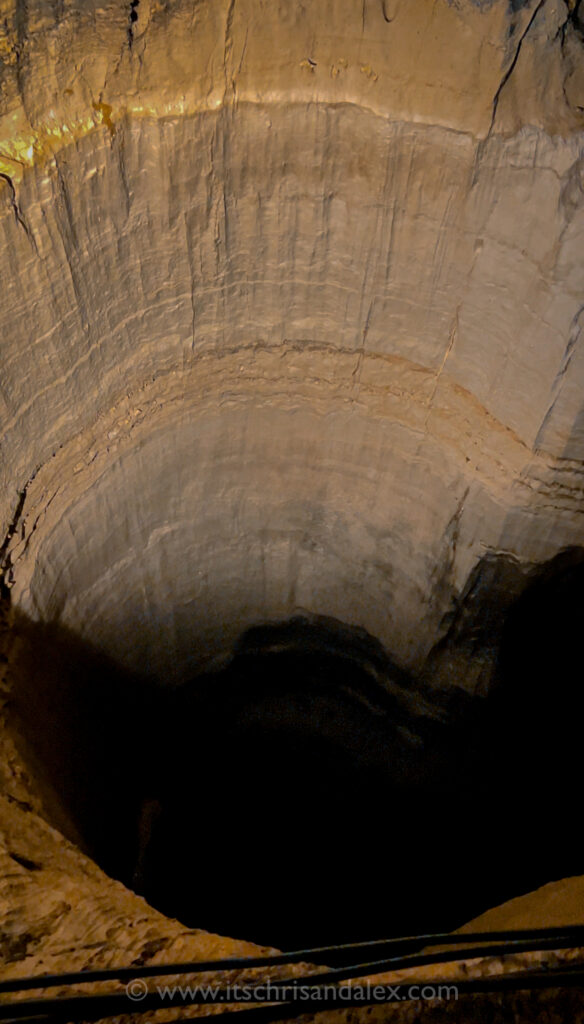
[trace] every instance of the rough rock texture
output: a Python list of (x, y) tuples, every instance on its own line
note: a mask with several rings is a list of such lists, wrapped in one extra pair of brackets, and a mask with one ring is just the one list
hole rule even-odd
[(418, 668), (440, 633), (440, 623), (480, 556), (494, 549), (536, 562), (582, 540), (582, 231), (584, 219), (580, 21), (564, 2), (486, 3), (175, 4), (165, 8), (141, 2), (134, 21), (125, 5), (7, 8), (0, 151), (5, 153), (3, 237), (3, 481), (4, 561), (15, 604), (33, 618), (62, 622), (131, 667), (181, 679), (201, 656), (217, 654), (249, 623), (306, 609), (364, 626), (405, 664)]
[[(124, 667), (159, 681), (178, 683), (219, 655), (251, 624), (312, 612), (367, 629), (406, 669), (425, 673), (478, 566), (501, 554), (530, 566), (583, 543), (584, 376), (584, 56), (582, 4), (573, 0), (380, 0), (274, 3), (261, 0), (133, 0), (132, 4), (0, 0), (1, 530), (3, 585), (21, 618), (68, 630)], [(21, 747), (5, 761), (7, 795), (30, 815), (51, 806)], [(91, 934), (92, 905), (79, 896), (80, 932)], [(451, 681), (473, 689), (477, 674), (458, 665)], [(35, 861), (26, 844), (17, 856)]]

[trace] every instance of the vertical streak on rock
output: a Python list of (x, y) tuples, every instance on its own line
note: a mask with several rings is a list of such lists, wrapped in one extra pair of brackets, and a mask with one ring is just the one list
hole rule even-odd
[(492, 111), (491, 120), (487, 134), (487, 138), (491, 135), (495, 122), (499, 103), (502, 92), (510, 78), (517, 64), (523, 43), (531, 28), (539, 12), (547, 0), (539, 0), (518, 42), (512, 59), (500, 82), (492, 101)]
[(433, 405), (441, 377), (454, 346), (458, 332), (459, 317), (461, 305), (459, 302), (455, 312), (450, 331), (448, 344), (440, 366), (436, 374), (432, 393), (429, 402), (428, 411), (426, 416), (425, 425), (427, 430), (428, 421), (431, 414)]
[(577, 343), (582, 333), (582, 319), (584, 312), (584, 305), (579, 310), (574, 318), (560, 367), (553, 383), (551, 391), (551, 400), (542, 421), (534, 442), (534, 451), (538, 453), (543, 442), (547, 426), (551, 418), (557, 402), (560, 397), (565, 377), (571, 363)]
[(235, 85), (233, 77), (230, 70), (231, 61), (233, 50), (233, 20), (235, 4), (235, 0), (229, 0), (229, 5), (227, 10), (224, 37), (224, 50), (223, 59), (225, 82), (224, 99), (224, 103), (227, 104), (229, 86), (231, 86), (232, 92), (235, 93)]
[(194, 261), (192, 247), (192, 240), (187, 217), (186, 211), (183, 216), (187, 252), (190, 275), (190, 290), (192, 318), (191, 323), (191, 352), (194, 353), (195, 349), (196, 306), (195, 299), (195, 276)]

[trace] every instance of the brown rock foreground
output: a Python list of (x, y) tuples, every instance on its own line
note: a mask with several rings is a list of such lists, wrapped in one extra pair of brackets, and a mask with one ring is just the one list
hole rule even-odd
[[(187, 929), (152, 910), (143, 900), (111, 880), (32, 810), (13, 797), (0, 801), (2, 844), (0, 851), (1, 890), (0, 899), (5, 910), (2, 919), (0, 977), (4, 979), (88, 968), (157, 964), (270, 953), (251, 944)], [(584, 1009), (580, 992), (553, 991), (474, 995), (448, 999), (426, 999), (381, 1007), (327, 1011), (317, 1015), (299, 1014), (298, 1019), (325, 1022), (369, 1020), (424, 1021), (551, 1021), (584, 1019)], [(484, 930), (582, 922), (584, 918), (584, 885), (581, 877), (550, 884), (537, 892), (515, 900), (469, 924), (465, 930)], [(536, 965), (555, 966), (581, 959), (582, 950), (481, 959), (372, 977), (371, 982), (407, 986), (415, 982), (450, 985), (466, 979), (510, 973)], [(258, 981), (310, 974), (310, 967), (239, 970), (221, 978), (222, 982)], [(51, 995), (110, 991), (123, 992), (123, 984), (103, 983), (50, 990)], [(177, 1012), (168, 1010), (115, 1020), (173, 1020)], [(181, 1015), (182, 1019), (217, 1012), (217, 1007), (193, 1007)], [(194, 980), (209, 983), (219, 979), (207, 973)], [(194, 979), (183, 976), (172, 981), (185, 984)], [(147, 979), (152, 990), (157, 980), (164, 984), (166, 979)]]

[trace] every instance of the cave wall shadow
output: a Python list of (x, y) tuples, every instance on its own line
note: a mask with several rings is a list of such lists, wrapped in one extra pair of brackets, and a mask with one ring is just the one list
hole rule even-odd
[(508, 818), (515, 818), (518, 840), (516, 857), (522, 859), (523, 885), (532, 888), (546, 881), (584, 873), (584, 862), (579, 835), (579, 823), (584, 775), (582, 749), (584, 734), (584, 677), (583, 660), (584, 612), (584, 548), (570, 548), (528, 571), (523, 589), (506, 614), (501, 634), (493, 686), (489, 698), (487, 727), (498, 743), (489, 747), (489, 774), (506, 798)]
[[(584, 549), (570, 549), (542, 566), (524, 567), (502, 556), (489, 558), (475, 569), (447, 632), (428, 663), (439, 670), (414, 680), (394, 664), (378, 642), (361, 630), (315, 616), (282, 624), (266, 623), (246, 632), (223, 666), (171, 691), (149, 677), (132, 675), (61, 626), (36, 624), (15, 612), (10, 656), (11, 714), (24, 757), (45, 796), (48, 816), (109, 874), (143, 893), (153, 905), (190, 925), (284, 947), (456, 927), (482, 911), (554, 879), (584, 872), (577, 831), (581, 784), (582, 680), (579, 639), (584, 618)], [(446, 668), (476, 660), (489, 686), (474, 696), (461, 690), (458, 676), (448, 688)]]
[(163, 759), (162, 741), (167, 731), (155, 729), (155, 721), (160, 722), (160, 690), (151, 678), (130, 673), (94, 647), (61, 625), (35, 623), (18, 611), (14, 612), (8, 657), (10, 694), (7, 709), (9, 724), (23, 760), (40, 795), (47, 818), (113, 877), (126, 882), (130, 879), (136, 855), (138, 821), (144, 790), (154, 786), (150, 776), (157, 771), (157, 753)]

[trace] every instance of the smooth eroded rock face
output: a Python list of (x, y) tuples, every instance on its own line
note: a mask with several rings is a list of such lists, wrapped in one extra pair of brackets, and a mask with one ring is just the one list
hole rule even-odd
[(466, 132), (399, 123), (353, 106), (243, 104), (182, 118), (123, 119), (114, 136), (100, 128), (23, 175), (17, 217), (7, 201), (5, 221), (5, 515), (10, 535), (3, 554), (15, 604), (33, 618), (64, 623), (133, 668), (183, 678), (201, 656), (217, 655), (245, 626), (307, 610), (365, 627), (406, 664), (417, 667), (439, 635), (441, 619), (485, 551), (509, 551), (522, 560), (541, 561), (581, 539), (581, 235), (583, 216), (579, 135), (555, 139), (528, 125), (518, 136), (478, 141)]
[[(415, 685), (420, 714), (441, 719), (447, 691), (485, 695), (496, 676), (500, 638), (525, 634), (527, 618), (505, 619), (513, 600), (566, 548), (570, 573), (583, 543), (584, 373), (584, 77), (583, 15), (579, 1), (335, 0), (308, 3), (225, 2), (16, 4), (2, 0), (0, 50), (1, 482), (1, 575), (20, 629), (11, 682), (18, 706), (36, 692), (47, 715), (82, 678), (73, 659), (59, 689), (34, 654), (45, 629), (147, 684), (179, 685), (225, 661), (244, 632), (259, 624), (322, 616), (373, 636)], [(73, 835), (75, 814), (45, 795), (44, 811)], [(31, 725), (21, 756), (51, 762), (46, 738), (31, 754)], [(23, 798), (12, 759), (6, 788)], [(55, 792), (70, 771), (62, 762), (52, 773)]]

